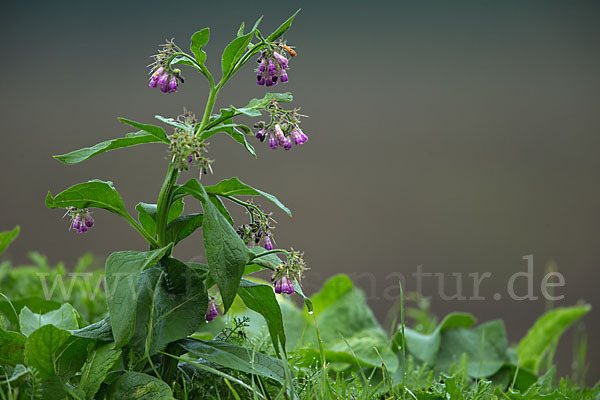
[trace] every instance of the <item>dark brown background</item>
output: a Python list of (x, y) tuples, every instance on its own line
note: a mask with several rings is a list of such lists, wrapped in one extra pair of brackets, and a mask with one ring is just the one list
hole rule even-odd
[[(510, 340), (517, 341), (544, 308), (544, 301), (509, 301), (505, 287), (511, 274), (525, 270), (524, 255), (535, 256), (535, 295), (540, 295), (539, 287), (547, 261), (555, 260), (566, 281), (560, 305), (572, 305), (582, 298), (596, 307), (600, 305), (597, 275), (599, 256), (600, 99), (599, 4), (592, 1), (508, 2), (504, 1), (319, 3), (259, 2), (121, 2), (34, 1), (2, 4), (1, 122), (1, 230), (21, 224), (22, 234), (7, 255), (16, 262), (25, 262), (27, 250), (37, 250), (69, 264), (88, 249), (102, 257), (116, 250), (144, 248), (142, 241), (118, 218), (100, 210), (95, 213), (96, 225), (86, 236), (69, 232), (60, 210), (47, 210), (42, 202), (48, 189), (56, 193), (70, 185), (94, 178), (113, 180), (131, 211), (138, 201), (154, 202), (166, 167), (164, 149), (155, 145), (113, 152), (74, 167), (64, 166), (49, 157), (129, 132), (115, 118), (121, 116), (152, 123), (154, 114), (176, 116), (186, 107), (200, 114), (206, 97), (204, 82), (191, 71), (184, 71), (188, 80), (176, 95), (164, 95), (147, 87), (147, 58), (164, 39), (173, 37), (185, 48), (193, 31), (211, 26), (208, 66), (218, 72), (221, 48), (233, 37), (241, 20), (249, 24), (265, 13), (263, 28), (268, 32), (300, 6), (304, 7), (288, 36), (300, 55), (291, 61), (290, 84), (275, 89), (294, 91), (297, 106), (312, 117), (302, 124), (311, 138), (307, 145), (289, 152), (269, 150), (265, 144), (256, 146), (261, 160), (253, 160), (240, 146), (223, 136), (210, 141), (216, 175), (204, 178), (208, 184), (234, 175), (281, 198), (294, 212), (292, 220), (276, 212), (278, 245), (303, 249), (312, 269), (305, 281), (308, 293), (316, 290), (327, 276), (348, 272), (367, 292), (371, 304), (382, 319), (394, 300), (398, 272), (406, 277), (406, 290), (416, 289), (411, 275), (420, 264), (426, 272), (463, 272), (465, 293), (470, 294), (466, 273), (491, 271), (494, 276), (482, 284), (481, 293), (488, 301), (442, 301), (432, 279), (424, 291), (433, 297), (433, 309), (441, 315), (452, 310), (472, 311), (482, 321), (498, 317), (506, 319)], [(243, 105), (249, 98), (262, 96), (264, 89), (255, 85), (251, 67), (244, 69), (223, 92), (218, 105)], [(600, 345), (590, 341), (590, 383), (600, 378)], [(566, 336), (558, 349), (562, 373), (569, 373), (572, 336)], [(189, 260), (202, 251), (199, 237), (186, 241), (177, 256)], [(596, 309), (585, 319), (590, 336), (600, 329)], [(496, 292), (503, 293), (503, 300), (493, 301)]]

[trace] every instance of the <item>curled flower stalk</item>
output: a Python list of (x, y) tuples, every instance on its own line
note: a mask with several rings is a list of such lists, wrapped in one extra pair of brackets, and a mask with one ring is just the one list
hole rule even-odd
[(271, 280), (273, 284), (275, 293), (280, 294), (295, 294), (294, 281), (299, 283), (304, 274), (304, 271), (307, 269), (306, 264), (303, 258), (303, 253), (291, 249), (287, 256), (287, 261), (277, 267), (276, 267), (271, 277)]
[(90, 214), (89, 209), (81, 209), (74, 207), (68, 207), (65, 216), (69, 215), (71, 219), (70, 224), (70, 229), (74, 229), (78, 233), (85, 233), (90, 228), (94, 226), (94, 221)]
[(270, 122), (260, 121), (253, 126), (258, 129), (255, 135), (258, 140), (263, 141), (268, 139), (270, 149), (276, 149), (281, 146), (284, 150), (291, 150), (292, 144), (299, 146), (308, 141), (308, 136), (300, 129), (300, 118), (305, 116), (299, 113), (299, 109), (289, 110), (285, 110), (276, 101), (272, 101), (266, 108), (270, 115)]
[(260, 64), (256, 70), (257, 75), (256, 78), (257, 85), (270, 87), (275, 85), (279, 82), (286, 83), (288, 80), (287, 70), (289, 65), (289, 60), (282, 54), (286, 52), (286, 48), (291, 50), (289, 47), (281, 43), (277, 43), (262, 51), (257, 61)]
[(159, 87), (161, 92), (166, 93), (172, 93), (178, 90), (178, 83), (182, 83), (185, 81), (181, 75), (181, 70), (177, 69), (170, 69), (168, 62), (176, 52), (177, 53), (182, 51), (178, 48), (172, 40), (162, 45), (157, 54), (153, 56), (155, 61), (151, 64), (151, 77), (148, 85), (152, 88)]

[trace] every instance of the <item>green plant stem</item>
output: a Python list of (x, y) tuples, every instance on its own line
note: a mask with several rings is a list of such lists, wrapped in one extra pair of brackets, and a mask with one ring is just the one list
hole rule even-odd
[(279, 253), (282, 253), (286, 255), (286, 257), (289, 256), (289, 252), (283, 249), (272, 249), (256, 255), (249, 261), (251, 261), (257, 258), (259, 258), (267, 255)]
[(168, 214), (172, 203), (173, 189), (176, 183), (179, 173), (179, 171), (173, 163), (170, 162), (167, 173), (160, 192), (157, 205), (156, 223), (157, 241), (157, 247), (163, 247), (167, 245), (166, 240), (166, 229), (168, 221)]
[(207, 125), (213, 110), (216, 98), (220, 90), (220, 86), (214, 87), (212, 84), (211, 86), (207, 102), (202, 120), (200, 124), (200, 127), (195, 135), (199, 135), (204, 129)]
[(140, 224), (127, 213), (123, 213), (125, 214), (118, 214), (122, 217), (135, 229), (136, 229), (141, 236), (154, 248), (158, 248), (158, 242), (146, 232)]

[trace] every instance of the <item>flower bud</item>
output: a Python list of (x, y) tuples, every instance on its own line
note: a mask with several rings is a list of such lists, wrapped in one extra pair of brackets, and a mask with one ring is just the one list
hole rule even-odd
[(168, 86), (168, 93), (171, 93), (176, 91), (178, 86), (177, 80), (175, 76), (173, 76), (169, 79)]
[(288, 59), (276, 52), (274, 52), (273, 55), (282, 69), (287, 69), (288, 67)]
[(283, 141), (283, 146), (285, 150), (290, 150), (292, 146), (292, 142), (290, 138), (286, 136)]
[(213, 321), (219, 314), (216, 305), (213, 300), (210, 300), (209, 303), (205, 316), (206, 321), (209, 322)]
[(84, 218), (84, 223), (87, 228), (89, 228), (93, 227), (94, 223), (94, 222), (93, 218), (89, 215), (86, 215)]
[(273, 245), (271, 239), (269, 235), (266, 235), (264, 239), (264, 248), (267, 250), (273, 250)]
[(276, 135), (271, 134), (269, 137), (269, 145), (271, 149), (276, 149), (278, 146), (277, 140), (275, 136)]
[(270, 76), (276, 75), (277, 71), (277, 68), (274, 62), (270, 59), (268, 63), (268, 67), (267, 72)]
[(266, 134), (266, 130), (263, 128), (264, 129), (260, 129), (256, 134), (256, 138), (262, 141), (263, 140), (264, 140)]
[(283, 84), (284, 83), (288, 82), (288, 76), (286, 71), (285, 70), (281, 70), (280, 75), (280, 80)]

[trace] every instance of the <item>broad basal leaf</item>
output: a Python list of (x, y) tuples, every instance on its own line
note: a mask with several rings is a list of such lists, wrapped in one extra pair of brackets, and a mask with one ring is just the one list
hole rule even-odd
[(142, 271), (156, 264), (166, 254), (170, 251), (171, 245), (157, 250), (147, 252), (125, 251), (113, 253), (106, 259), (106, 290), (107, 302), (111, 317), (113, 335), (117, 347), (121, 347), (127, 344), (133, 335), (136, 315), (136, 307), (138, 291), (138, 279)]
[(15, 366), (18, 364), (23, 364), (24, 360), (24, 352), (26, 340), (26, 337), (19, 333), (18, 332), (6, 331), (0, 328), (0, 364), (5, 364)]
[(109, 392), (109, 400), (174, 400), (171, 390), (167, 384), (159, 379), (144, 373), (136, 372), (126, 372), (111, 384)]

